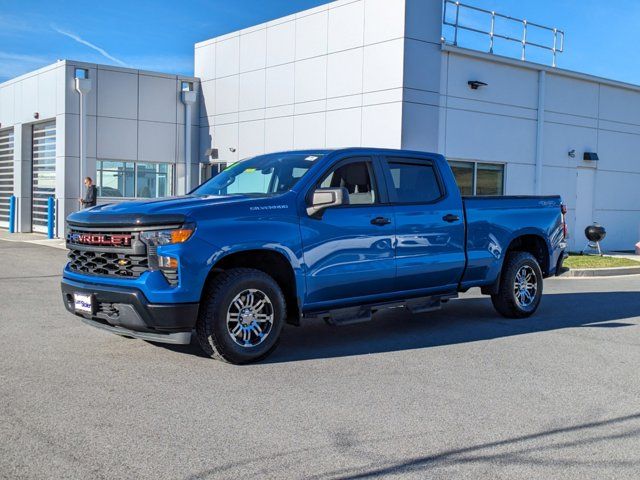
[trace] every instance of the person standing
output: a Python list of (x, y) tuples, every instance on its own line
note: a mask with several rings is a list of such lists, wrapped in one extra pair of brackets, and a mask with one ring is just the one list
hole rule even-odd
[(97, 205), (97, 189), (90, 177), (86, 177), (84, 180), (84, 184), (86, 187), (84, 197), (79, 199), (82, 208), (89, 208)]

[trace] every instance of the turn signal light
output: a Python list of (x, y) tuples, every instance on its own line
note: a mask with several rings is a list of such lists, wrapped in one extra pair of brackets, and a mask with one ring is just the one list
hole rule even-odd
[(158, 265), (160, 268), (171, 269), (177, 269), (178, 267), (178, 260), (175, 258), (170, 257), (166, 256), (159, 256), (158, 259)]
[(193, 233), (193, 229), (182, 228), (182, 229), (171, 230), (171, 243), (175, 244), (176, 243), (182, 243), (188, 240)]

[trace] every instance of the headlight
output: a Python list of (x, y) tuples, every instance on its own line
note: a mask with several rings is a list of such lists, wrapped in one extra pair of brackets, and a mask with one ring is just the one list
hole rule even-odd
[(186, 225), (178, 229), (157, 230), (141, 232), (140, 239), (149, 245), (153, 246), (175, 244), (186, 242), (192, 235), (195, 229), (195, 225)]

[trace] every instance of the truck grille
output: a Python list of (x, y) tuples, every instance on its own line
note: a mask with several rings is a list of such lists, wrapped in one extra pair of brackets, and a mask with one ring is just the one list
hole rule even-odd
[(117, 277), (134, 279), (139, 277), (150, 268), (146, 245), (139, 240), (139, 234), (135, 232), (123, 231), (98, 232), (87, 229), (78, 229), (74, 228), (69, 231), (66, 245), (69, 250), (69, 268), (73, 271), (84, 274), (92, 275)]
[(94, 251), (74, 249), (70, 249), (68, 256), (70, 261), (69, 268), (73, 271), (86, 274), (95, 275), (137, 278), (144, 272), (148, 270), (148, 259), (146, 255), (136, 255), (127, 253)]

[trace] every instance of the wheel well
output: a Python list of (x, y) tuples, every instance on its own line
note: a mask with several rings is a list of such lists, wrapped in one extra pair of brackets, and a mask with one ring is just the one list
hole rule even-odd
[(215, 264), (208, 275), (203, 292), (204, 293), (208, 284), (216, 278), (221, 272), (234, 268), (252, 268), (263, 272), (271, 276), (278, 284), (282, 290), (285, 298), (287, 309), (287, 322), (298, 326), (300, 318), (300, 311), (298, 303), (294, 271), (288, 259), (282, 254), (274, 251), (264, 250), (248, 250), (231, 254), (224, 257)]
[[(548, 277), (549, 267), (549, 255), (547, 245), (543, 238), (534, 234), (520, 236), (512, 240), (507, 249), (503, 258), (503, 264), (502, 269), (504, 268), (504, 260), (510, 252), (517, 251), (527, 252), (533, 255), (538, 261), (544, 277)], [(495, 282), (491, 284), (481, 287), (482, 293), (491, 295), (498, 293), (502, 274), (501, 270)]]
[(530, 253), (537, 259), (544, 276), (547, 276), (549, 271), (549, 256), (547, 244), (541, 236), (531, 234), (533, 235), (525, 235), (515, 238), (510, 244), (507, 250), (507, 254), (512, 251), (521, 251)]

